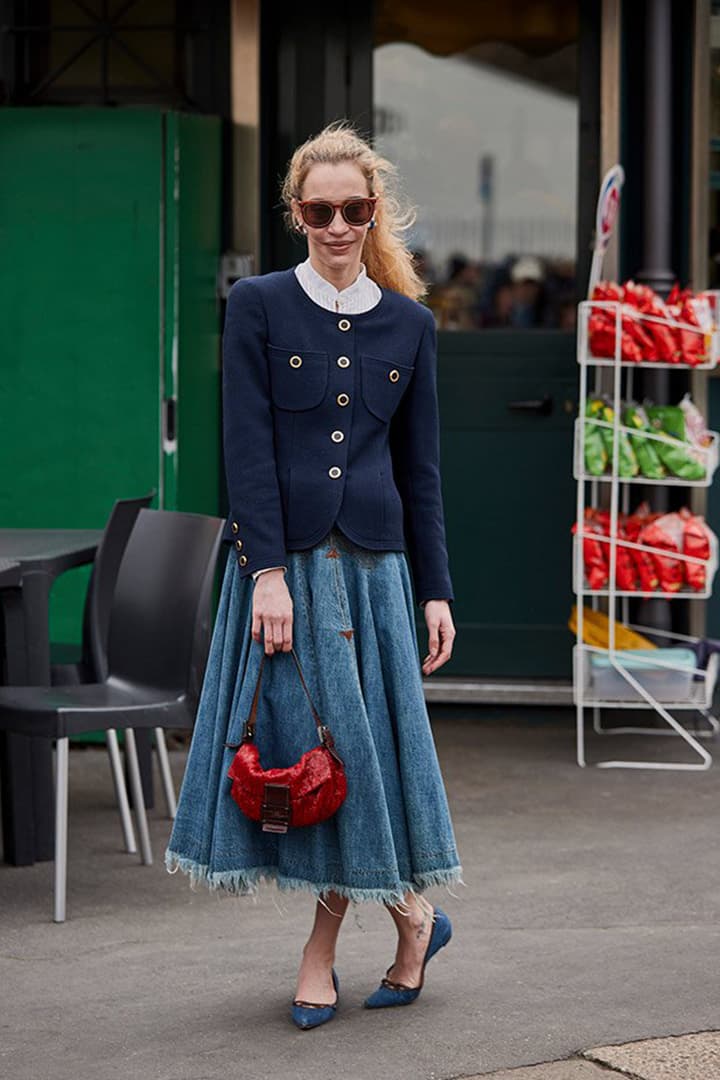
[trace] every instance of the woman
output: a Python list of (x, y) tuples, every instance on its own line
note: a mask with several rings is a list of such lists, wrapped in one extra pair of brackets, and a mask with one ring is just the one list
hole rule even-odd
[[(450, 658), (455, 634), (440, 482), (435, 323), (429, 310), (416, 300), (425, 291), (400, 234), (409, 222), (388, 184), (395, 170), (343, 120), (330, 125), (295, 151), (282, 188), (287, 223), (307, 240), (309, 257), (294, 268), (237, 281), (228, 299), (223, 346), (224, 451), (231, 510), (222, 539), (231, 543), (194, 732), (166, 860), (167, 868), (236, 894), (256, 893), (260, 880), (274, 879), (281, 890), (308, 889), (317, 899), (314, 926), (303, 951), (291, 1016), (299, 1027), (314, 1027), (335, 1016), (338, 981), (333, 965), (338, 931), (350, 900), (384, 903), (399, 930), (396, 958), (366, 1007), (408, 1004), (420, 993), (426, 963), (451, 937), (450, 919), (421, 895), (428, 886), (463, 880), (421, 682)], [(275, 658), (263, 666), (256, 741), (264, 768), (289, 766), (314, 744), (314, 726), (290, 649), (299, 657), (316, 708), (332, 732), (347, 774), (348, 796), (331, 819), (274, 835), (244, 816), (232, 799), (227, 774), (243, 722), (248, 716), (262, 655)], [(407, 546), (417, 602), (424, 606), (430, 650), (420, 663)]]

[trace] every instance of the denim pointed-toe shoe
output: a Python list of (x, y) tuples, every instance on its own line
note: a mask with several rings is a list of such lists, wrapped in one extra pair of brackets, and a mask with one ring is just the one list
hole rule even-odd
[(333, 967), (332, 972), (332, 979), (336, 994), (336, 1001), (331, 1004), (321, 1004), (302, 1001), (295, 999), (292, 1004), (292, 1020), (300, 1029), (307, 1029), (316, 1027), (332, 1019), (335, 1015), (339, 999), (339, 980)]
[(452, 926), (449, 918), (440, 908), (435, 908), (433, 930), (428, 944), (423, 962), (420, 985), (416, 987), (408, 987), (401, 983), (394, 982), (386, 977), (394, 965), (387, 969), (386, 976), (381, 981), (380, 985), (364, 1002), (365, 1008), (380, 1008), (411, 1004), (416, 1000), (422, 989), (424, 982), (425, 967), (430, 959), (444, 946), (448, 943), (452, 935)]

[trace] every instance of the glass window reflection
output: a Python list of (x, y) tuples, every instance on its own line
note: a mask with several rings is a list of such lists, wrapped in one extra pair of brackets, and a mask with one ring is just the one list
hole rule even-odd
[(418, 213), (408, 237), (421, 273), (431, 287), (426, 301), (433, 310), (440, 330), (574, 328), (576, 305), (575, 271), (578, 116), (576, 43), (566, 43), (554, 53), (531, 58), (510, 45), (477, 46), (446, 56), (436, 56), (417, 45), (393, 41), (374, 48), (375, 147), (397, 164), (403, 188)]

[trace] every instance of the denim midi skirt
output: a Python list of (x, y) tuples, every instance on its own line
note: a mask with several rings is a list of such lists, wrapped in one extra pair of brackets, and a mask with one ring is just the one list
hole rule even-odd
[[(229, 550), (198, 710), (165, 863), (168, 872), (182, 871), (194, 881), (238, 895), (257, 894), (259, 882), (274, 880), (280, 890), (305, 890), (320, 898), (331, 889), (353, 901), (401, 903), (406, 891), (421, 892), (429, 886), (462, 882), (462, 873), (444, 786), (425, 703), (409, 567), (404, 551), (373, 551), (357, 545), (335, 527), (311, 549), (289, 552), (286, 579), (293, 602), (293, 645), (316, 710), (330, 728), (346, 769), (348, 796), (331, 819), (309, 826), (289, 828), (286, 834), (263, 832), (260, 823), (248, 819), (231, 798), (231, 781), (227, 776), (235, 751), (223, 745), (240, 743), (243, 723), (249, 715), (264, 646), (251, 638), (253, 580), (240, 577), (234, 549)], [(291, 652), (267, 655), (262, 674), (255, 739), (263, 768), (290, 766), (318, 742), (314, 720)]]

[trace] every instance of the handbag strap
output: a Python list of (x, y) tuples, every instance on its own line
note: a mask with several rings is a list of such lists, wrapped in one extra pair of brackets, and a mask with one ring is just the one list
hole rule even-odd
[[(314, 719), (321, 744), (332, 751), (334, 740), (328, 726), (323, 723), (315, 708), (303, 675), (300, 663), (294, 647), (290, 648), (304, 690), (307, 696)], [(254, 738), (262, 673), (267, 653), (263, 652), (258, 672), (257, 681), (248, 719), (244, 722), (242, 734), (242, 743), (251, 742)]]

